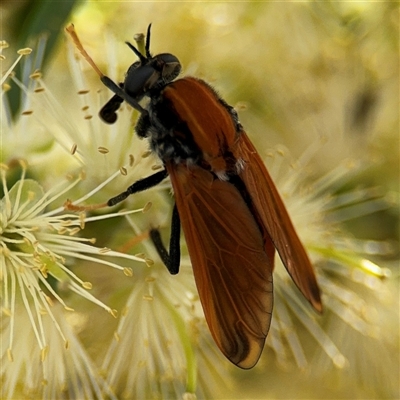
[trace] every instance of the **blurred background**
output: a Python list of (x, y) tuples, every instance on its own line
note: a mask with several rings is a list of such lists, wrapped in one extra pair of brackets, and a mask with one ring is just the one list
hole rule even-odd
[[(241, 122), (263, 157), (267, 157), (272, 148), (282, 148), (295, 160), (307, 154), (311, 161), (307, 165), (307, 174), (310, 180), (317, 180), (343, 163), (358, 163), (363, 166), (334, 193), (371, 187), (387, 206), (365, 207), (351, 218), (343, 217), (343, 227), (355, 238), (373, 243), (385, 243), (390, 250), (378, 255), (370, 250), (371, 258), (393, 271), (389, 289), (398, 300), (399, 216), (398, 197), (399, 187), (399, 10), (396, 2), (226, 2), (129, 2), (73, 1), (49, 2), (33, 1), (1, 1), (1, 35), (10, 45), (9, 53), (25, 47), (38, 48), (38, 39), (47, 41), (40, 66), (46, 82), (66, 110), (75, 102), (76, 92), (72, 90), (67, 53), (68, 41), (63, 28), (72, 21), (86, 49), (101, 69), (115, 74), (112, 78), (119, 81), (135, 58), (123, 42), (132, 41), (134, 34), (146, 31), (148, 24), (152, 23), (152, 54), (167, 52), (177, 56), (183, 67), (183, 75), (194, 75), (208, 81), (227, 102), (238, 109)], [(220, 398), (289, 399), (349, 399), (396, 398), (399, 371), (398, 358), (377, 360), (381, 355), (366, 357), (366, 363), (375, 362), (384, 370), (389, 364), (391, 369), (383, 373), (394, 377), (386, 387), (380, 387), (379, 379), (369, 387), (365, 385), (369, 374), (361, 368), (354, 374), (328, 367), (326, 373), (317, 375), (312, 366), (301, 371), (292, 364), (280, 369), (271, 353), (259, 368), (249, 371), (228, 370), (233, 379), (229, 388), (222, 383)], [(20, 93), (15, 84), (7, 93), (12, 115), (17, 119), (20, 112)], [(399, 309), (388, 316), (387, 328), (397, 338)], [(102, 89), (97, 76), (85, 64), (87, 80), (94, 88)], [(357, 345), (350, 338), (342, 337), (343, 347)], [(106, 42), (112, 35), (114, 48), (110, 54)], [(84, 331), (81, 336), (84, 342), (90, 342), (90, 334)], [(7, 59), (2, 65), (3, 72), (10, 65)], [(14, 72), (18, 77), (21, 72), (18, 66)], [(396, 300), (390, 307), (399, 307)]]

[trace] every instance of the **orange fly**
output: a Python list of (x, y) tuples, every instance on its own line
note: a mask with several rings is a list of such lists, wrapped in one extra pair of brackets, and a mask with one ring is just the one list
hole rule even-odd
[[(245, 369), (253, 368), (260, 356), (270, 327), (273, 304), (273, 282), (272, 278), (275, 248), (294, 282), (304, 296), (318, 312), (322, 311), (320, 292), (311, 263), (296, 233), (284, 204), (262, 160), (240, 124), (236, 111), (230, 106), (204, 81), (191, 77), (174, 80), (182, 70), (179, 61), (173, 54), (164, 53), (154, 56), (150, 54), (150, 24), (148, 28), (144, 56), (131, 43), (126, 43), (139, 59), (129, 67), (124, 82), (118, 85), (100, 71), (83, 48), (71, 24), (67, 29), (79, 50), (100, 76), (101, 81), (115, 94), (100, 112), (100, 116), (106, 123), (114, 123), (117, 118), (116, 112), (123, 100), (141, 113), (135, 129), (139, 136), (148, 138), (151, 149), (163, 161), (164, 169), (131, 185), (127, 190), (106, 202), (109, 207), (122, 201), (130, 195), (156, 185), (169, 175), (176, 202), (173, 210), (169, 251), (164, 247), (158, 230), (152, 228), (150, 236), (161, 258), (171, 274), (178, 274), (180, 261), (179, 237), (182, 226), (189, 252), (197, 287), (207, 323), (216, 343), (224, 355), (234, 364)], [(145, 97), (149, 98), (148, 106), (142, 107), (138, 102)]]

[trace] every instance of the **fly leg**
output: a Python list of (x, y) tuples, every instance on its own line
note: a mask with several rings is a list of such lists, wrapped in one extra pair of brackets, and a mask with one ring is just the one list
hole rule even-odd
[(146, 190), (158, 184), (168, 176), (168, 173), (166, 169), (164, 169), (152, 175), (137, 181), (127, 188), (127, 190), (112, 198), (107, 201), (107, 206), (113, 206), (121, 202), (126, 199), (130, 195), (142, 191)]
[(160, 233), (158, 229), (150, 229), (150, 237), (160, 257), (170, 273), (173, 275), (179, 273), (180, 257), (180, 233), (181, 227), (179, 215), (177, 208), (175, 203), (173, 210), (171, 225), (171, 231), (169, 247), (169, 253), (163, 243), (161, 239)]

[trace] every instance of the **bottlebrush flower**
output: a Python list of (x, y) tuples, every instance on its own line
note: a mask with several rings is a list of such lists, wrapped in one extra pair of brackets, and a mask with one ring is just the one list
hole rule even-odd
[[(1, 359), (2, 395), (11, 398), (17, 393), (23, 394), (41, 392), (38, 388), (43, 388), (43, 393), (59, 393), (65, 390), (77, 397), (89, 390), (99, 391), (101, 386), (94, 383), (90, 364), (86, 366), (88, 360), (76, 339), (66, 327), (67, 313), (74, 314), (74, 309), (60, 296), (60, 291), (75, 293), (105, 309), (109, 313), (115, 317), (117, 312), (89, 293), (92, 284), (79, 278), (70, 267), (71, 262), (87, 261), (111, 267), (124, 272), (128, 276), (132, 275), (132, 269), (121, 267), (108, 258), (120, 257), (143, 263), (143, 259), (94, 246), (95, 239), (77, 236), (85, 225), (95, 220), (111, 217), (111, 215), (85, 218), (84, 214), (65, 213), (63, 206), (50, 209), (59, 200), (63, 201), (65, 194), (80, 182), (80, 176), (71, 182), (65, 181), (46, 192), (35, 180), (26, 178), (26, 163), (21, 161), (21, 178), (9, 189), (7, 185), (7, 176), (8, 166), (2, 164), (0, 169), (2, 189), (4, 196), (1, 201), (0, 246), (1, 320)], [(54, 363), (57, 357), (64, 359), (55, 369)], [(75, 345), (66, 354), (71, 339)], [(75, 366), (72, 373), (68, 367), (72, 362)], [(87, 367), (86, 374), (79, 374)], [(24, 378), (24, 371), (31, 371)], [(35, 363), (35, 368), (28, 363)]]

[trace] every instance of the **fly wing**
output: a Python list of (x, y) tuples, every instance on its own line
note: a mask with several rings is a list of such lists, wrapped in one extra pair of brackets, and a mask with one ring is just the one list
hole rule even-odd
[(240, 137), (239, 142), (239, 147), (240, 155), (245, 162), (243, 170), (239, 175), (243, 181), (249, 194), (262, 225), (264, 226), (271, 238), (280, 256), (282, 261), (291, 277), (302, 293), (317, 311), (322, 312), (322, 305), (320, 296), (320, 292), (312, 266), (304, 248), (297, 235), (287, 211), (281, 198), (262, 160), (247, 135), (243, 132)]
[(253, 367), (260, 357), (270, 325), (273, 302), (272, 261), (264, 250), (264, 244), (262, 234), (253, 216), (238, 190), (228, 182), (218, 180), (209, 172), (197, 166), (175, 165), (167, 164), (184, 233), (192, 263), (196, 284), (207, 322), (213, 337), (219, 348), (228, 359), (239, 367), (247, 369)]

